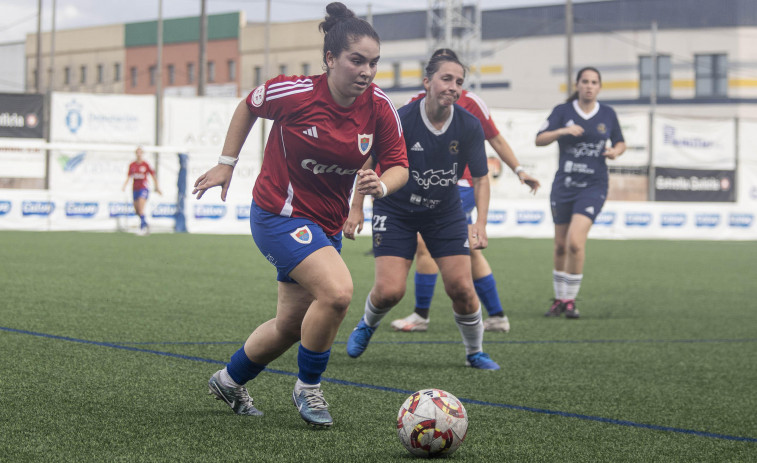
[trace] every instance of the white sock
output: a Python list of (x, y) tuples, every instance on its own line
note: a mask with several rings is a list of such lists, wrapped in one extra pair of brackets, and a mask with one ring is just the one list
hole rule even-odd
[(482, 351), (482, 347), (484, 328), (482, 318), (481, 308), (480, 305), (476, 313), (463, 315), (454, 312), (454, 318), (461, 334), (467, 355)]
[(304, 389), (316, 389), (320, 388), (320, 383), (316, 384), (310, 384), (302, 382), (299, 378), (298, 378), (296, 383), (294, 387), (294, 395), (298, 395), (301, 390)]
[(580, 289), (581, 284), (583, 276), (583, 274), (566, 274), (565, 283), (566, 281), (566, 286), (565, 295), (564, 299), (571, 300), (575, 300)]
[(568, 274), (563, 271), (553, 270), (553, 287), (555, 295), (555, 299), (561, 300), (566, 299), (566, 279)]
[(219, 375), (219, 380), (222, 385), (226, 387), (237, 388), (241, 386), (232, 379), (229, 374), (227, 368), (224, 368)]
[(390, 309), (382, 312), (382, 311), (374, 306), (371, 301), (371, 297), (370, 292), (366, 300), (364, 312), (364, 320), (367, 325), (373, 328), (377, 327), (383, 318), (389, 311)]

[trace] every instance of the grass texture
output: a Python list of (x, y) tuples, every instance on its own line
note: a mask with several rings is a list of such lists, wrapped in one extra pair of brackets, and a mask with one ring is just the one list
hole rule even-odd
[(512, 329), (510, 333), (485, 333), (484, 348), (503, 368), (498, 373), (465, 368), (463, 347), (440, 279), (432, 306), (430, 331), (423, 333), (395, 333), (388, 322), (410, 313), (413, 305), (411, 274), (406, 297), (385, 319), (365, 354), (357, 360), (347, 357), (344, 343), (363, 312), (363, 302), (373, 282), (373, 258), (366, 254), (370, 240), (345, 241), (343, 255), (352, 273), (355, 290), (351, 307), (337, 337), (322, 386), (336, 424), (329, 431), (307, 428), (290, 401), (296, 372), (296, 347), (290, 350), (247, 386), (264, 417), (239, 416), (207, 394), (207, 379), (238, 349), (252, 329), (275, 314), (276, 289), (274, 268), (259, 254), (250, 236), (160, 235), (138, 237), (131, 234), (0, 232), (0, 460), (11, 462), (67, 461), (86, 462), (388, 462), (414, 459), (398, 442), (395, 426), (398, 409), (410, 392), (429, 387), (443, 388), (463, 400), (470, 418), (467, 440), (449, 460), (463, 462), (568, 462), (757, 461), (757, 284), (757, 247), (754, 242), (589, 241), (583, 285), (579, 297), (580, 321), (542, 317), (551, 302), (551, 240), (494, 239), (487, 252)]

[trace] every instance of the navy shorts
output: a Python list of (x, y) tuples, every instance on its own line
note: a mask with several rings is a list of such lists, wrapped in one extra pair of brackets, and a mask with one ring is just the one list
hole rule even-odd
[(565, 224), (569, 223), (573, 214), (579, 214), (587, 216), (593, 223), (602, 209), (606, 199), (606, 190), (601, 190), (592, 189), (580, 192), (573, 200), (569, 201), (551, 200), (551, 210), (554, 224)]
[(309, 219), (286, 217), (271, 213), (262, 209), (252, 201), (250, 215), (251, 230), (254, 241), (265, 258), (277, 268), (277, 281), (292, 283), (296, 281), (287, 275), (308, 256), (319, 249), (328, 246), (332, 246), (340, 253), (342, 246), (342, 233), (332, 236), (326, 235), (322, 228)]
[(461, 205), (466, 217), (467, 224), (473, 224), (472, 217), (472, 212), (475, 207), (475, 196), (473, 187), (464, 187), (458, 185), (458, 190), (461, 200)]
[(149, 190), (145, 188), (144, 189), (134, 190), (133, 193), (133, 200), (136, 201), (136, 200), (141, 198), (148, 199), (149, 195)]
[(436, 258), (454, 255), (469, 255), (468, 229), (462, 208), (456, 207), (442, 213), (432, 212), (412, 213), (383, 205), (381, 201), (375, 201), (373, 207), (373, 249), (375, 257), (386, 256), (394, 256), (412, 260), (415, 256), (417, 245), (417, 233), (420, 233), (432, 257)]

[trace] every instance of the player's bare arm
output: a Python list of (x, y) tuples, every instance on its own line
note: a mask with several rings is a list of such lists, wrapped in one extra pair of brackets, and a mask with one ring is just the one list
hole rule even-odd
[(510, 146), (501, 134), (497, 134), (497, 135), (487, 140), (503, 162), (517, 175), (521, 183), (530, 187), (530, 192), (534, 195), (540, 187), (540, 182), (535, 178), (530, 175), (520, 167), (520, 163), (514, 153)]
[(609, 159), (614, 160), (625, 152), (626, 146), (625, 142), (618, 142), (613, 146), (604, 150), (603, 155)]
[(470, 227), (470, 235), (473, 240), (471, 244), (472, 249), (485, 249), (488, 245), (488, 237), (486, 231), (486, 227), (490, 197), (490, 185), (488, 176), (481, 177), (472, 177), (477, 215), (476, 222)]

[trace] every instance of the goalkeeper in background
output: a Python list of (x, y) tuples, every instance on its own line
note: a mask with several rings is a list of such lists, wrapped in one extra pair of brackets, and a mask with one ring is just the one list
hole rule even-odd
[(162, 194), (159, 188), (156, 174), (149, 164), (143, 159), (144, 151), (140, 145), (135, 151), (136, 161), (130, 163), (126, 180), (121, 188), (124, 192), (129, 182), (133, 178), (133, 203), (136, 214), (140, 219), (140, 229), (139, 234), (143, 236), (149, 234), (149, 227), (145, 219), (145, 208), (147, 200), (149, 196), (148, 181), (148, 174), (151, 175), (155, 184), (155, 190), (158, 194)]

